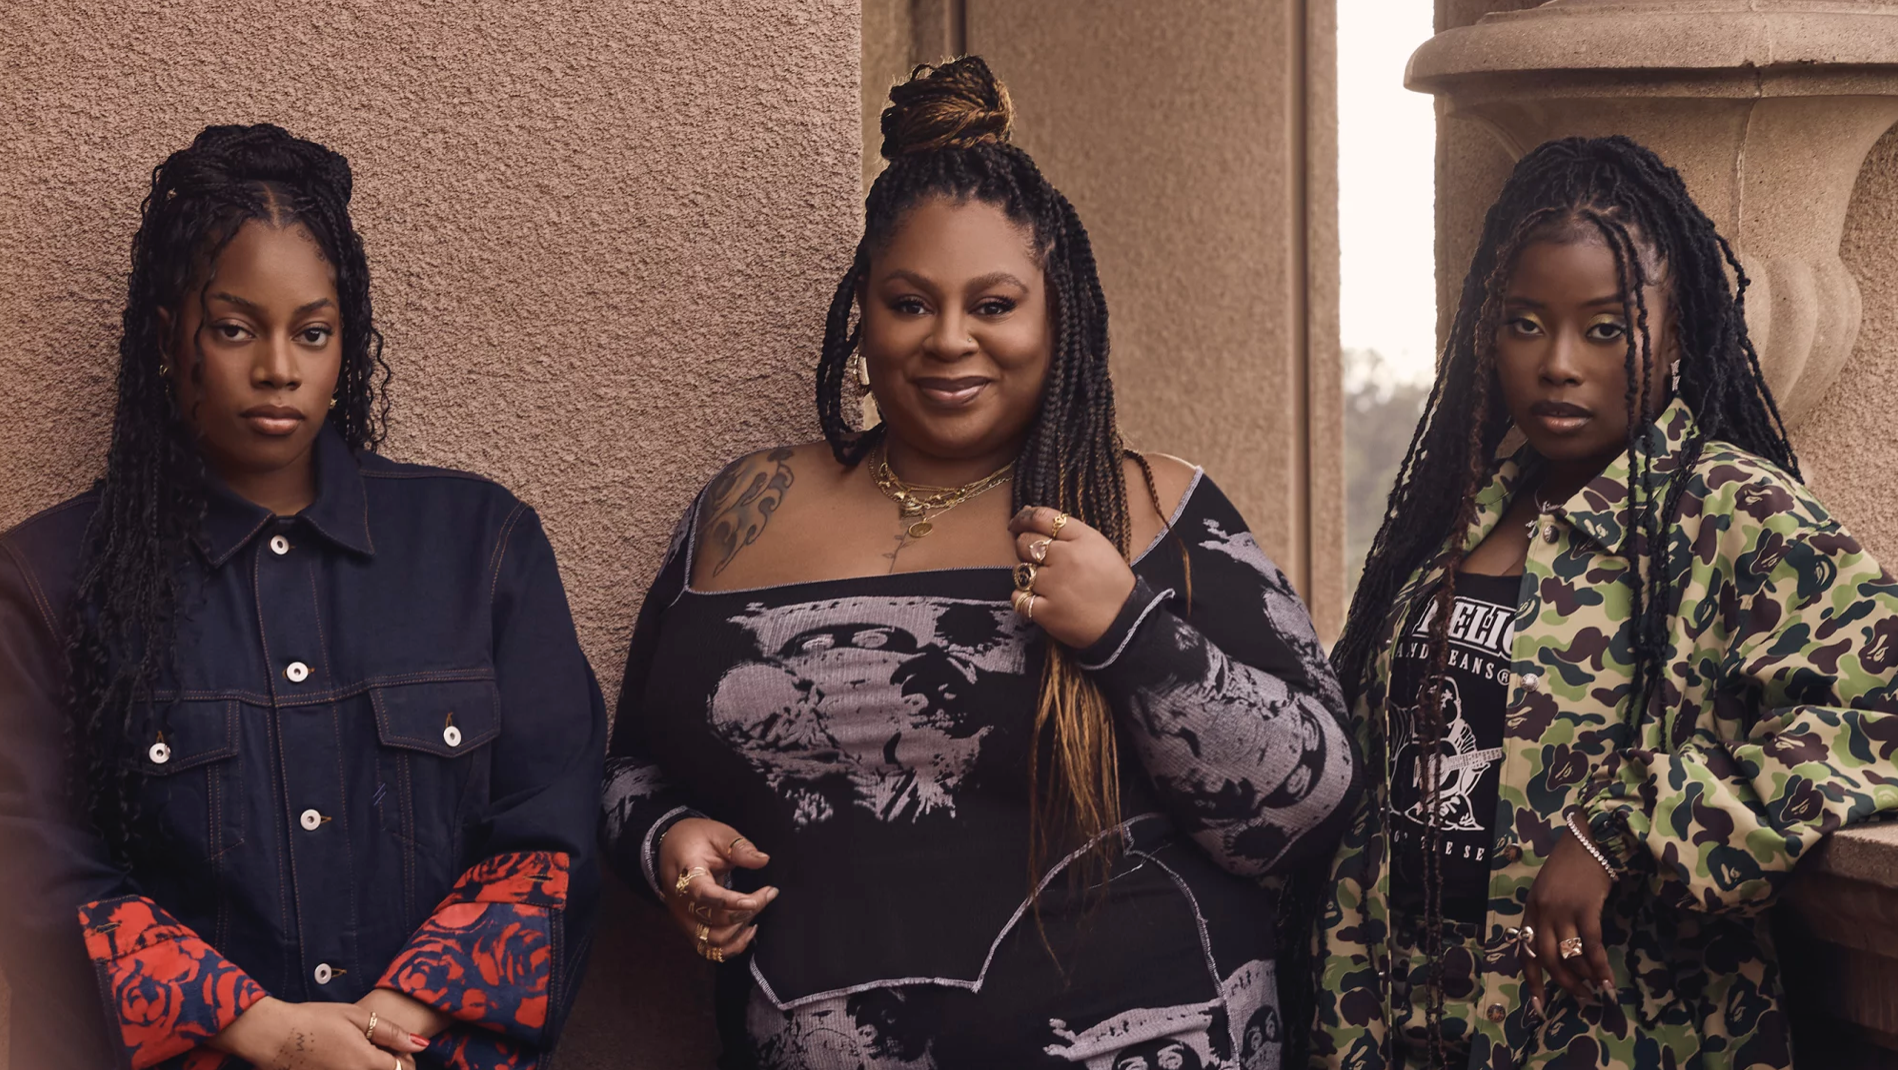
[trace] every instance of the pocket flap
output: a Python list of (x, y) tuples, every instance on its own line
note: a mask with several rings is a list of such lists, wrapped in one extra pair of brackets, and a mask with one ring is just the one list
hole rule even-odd
[(205, 701), (159, 701), (153, 706), (154, 722), (162, 727), (160, 736), (144, 741), (144, 748), (136, 756), (137, 766), (148, 776), (168, 776), (212, 762), (236, 756), (238, 748), (238, 703), (234, 700), (209, 700)]
[(491, 680), (416, 683), (373, 688), (372, 695), (380, 741), (385, 746), (414, 750), (448, 758), (464, 755), (496, 738), (500, 730), (499, 691)]

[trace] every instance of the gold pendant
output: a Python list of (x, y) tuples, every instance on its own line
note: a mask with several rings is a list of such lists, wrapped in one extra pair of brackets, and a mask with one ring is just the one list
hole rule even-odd
[(909, 536), (918, 539), (923, 538), (930, 534), (933, 529), (933, 524), (927, 520), (923, 520), (909, 526), (907, 530)]
[(904, 517), (922, 516), (926, 507), (920, 502), (913, 499), (905, 499), (901, 502), (900, 511)]

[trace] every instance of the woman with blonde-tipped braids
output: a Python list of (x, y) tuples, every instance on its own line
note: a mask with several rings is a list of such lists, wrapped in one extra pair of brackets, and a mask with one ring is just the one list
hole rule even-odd
[[(605, 839), (621, 874), (665, 902), (699, 953), (726, 964), (728, 1062), (771, 1067), (1277, 1067), (1281, 1030), (1275, 980), (1275, 898), (1260, 882), (1329, 853), (1356, 779), (1338, 691), (1303, 606), (1213, 483), (1188, 463), (1124, 450), (1116, 432), (1103, 298), (1086, 233), (1073, 208), (1009, 139), (1009, 98), (979, 58), (917, 69), (882, 116), (887, 167), (867, 195), (865, 235), (835, 294), (817, 373), (823, 441), (768, 450), (734, 461), (695, 500), (641, 612), (631, 650), (605, 784)], [(862, 430), (845, 413), (871, 394), (882, 422)]]

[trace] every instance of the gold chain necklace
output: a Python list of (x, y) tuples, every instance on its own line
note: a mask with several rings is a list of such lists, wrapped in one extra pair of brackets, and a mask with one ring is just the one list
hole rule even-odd
[(910, 537), (920, 539), (932, 533), (935, 518), (1012, 479), (1013, 462), (973, 482), (956, 487), (939, 487), (906, 483), (897, 476), (889, 466), (885, 452), (879, 446), (872, 460), (871, 475), (879, 491), (898, 506), (899, 519), (910, 522), (906, 530)]

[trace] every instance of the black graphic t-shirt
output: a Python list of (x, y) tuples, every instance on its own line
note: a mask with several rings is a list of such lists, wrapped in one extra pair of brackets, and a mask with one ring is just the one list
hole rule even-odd
[[(1441, 834), (1437, 855), (1441, 862), (1443, 915), (1447, 920), (1480, 923), (1486, 914), (1501, 766), (1505, 706), (1510, 679), (1510, 649), (1521, 577), (1459, 573), (1449, 632), (1449, 658), (1441, 685), (1443, 734), (1439, 747), (1437, 821)], [(1424, 843), (1428, 805), (1422, 781), (1418, 727), (1424, 715), (1421, 684), (1428, 667), (1430, 630), (1436, 601), (1428, 599), (1414, 613), (1393, 656), (1390, 720), (1391, 744), (1391, 824), (1393, 847), (1392, 900), (1400, 912), (1422, 915), (1426, 874)]]
[(672, 819), (699, 812), (727, 822), (772, 854), (767, 868), (734, 874), (740, 889), (770, 882), (782, 893), (760, 917), (742, 1026), (759, 1066), (802, 1068), (1017, 1066), (1102, 1061), (1152, 1043), (1156, 1065), (1264, 1068), (1278, 1064), (1272, 897), (1256, 879), (1328, 857), (1349, 811), (1355, 768), (1339, 690), (1302, 603), (1215, 486), (1197, 478), (1165, 535), (1132, 563), (1137, 582), (1112, 629), (1075, 657), (1112, 703), (1122, 764), (1120, 846), (1102, 883), (1069, 880), (1067, 842), (1042, 854), (1043, 896), (1030, 904), (1030, 751), (1046, 650), (1041, 630), (1010, 608), (1010, 567), (946, 569), (707, 592), (686, 585), (693, 550), (685, 528), (643, 609), (631, 648), (603, 799), (609, 856), (634, 883), (664, 894), (656, 847)]

